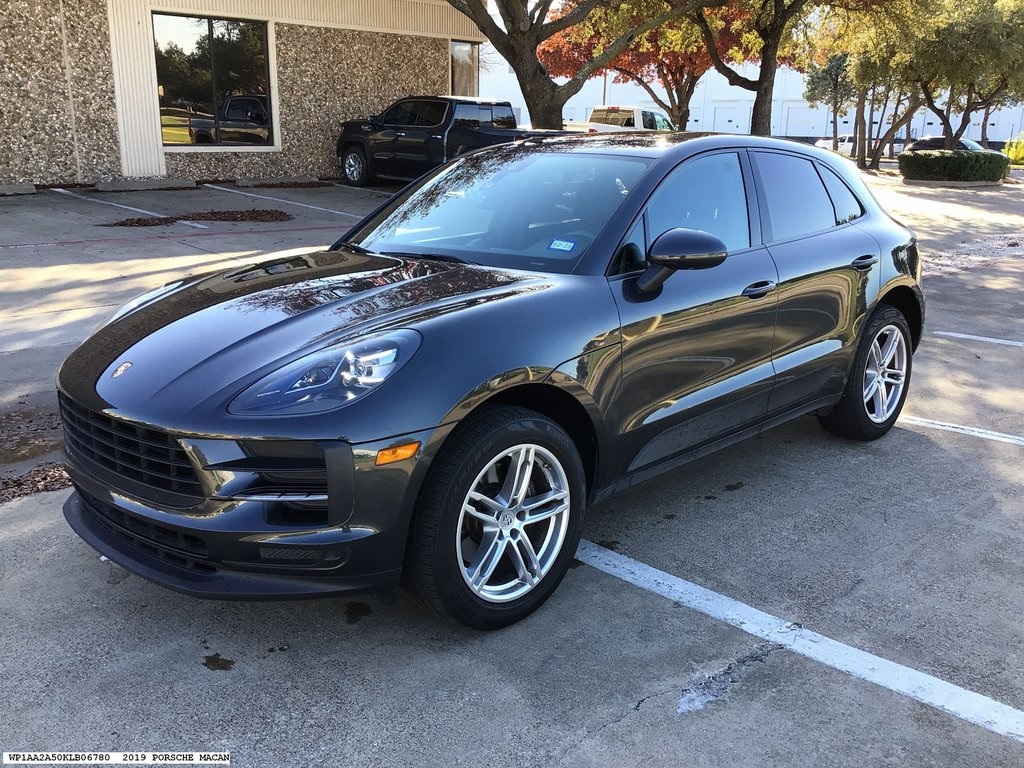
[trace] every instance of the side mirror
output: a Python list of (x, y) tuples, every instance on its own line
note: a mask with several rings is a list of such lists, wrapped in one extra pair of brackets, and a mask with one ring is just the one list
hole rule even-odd
[(650, 266), (637, 278), (637, 287), (644, 292), (656, 292), (674, 271), (682, 269), (705, 269), (717, 266), (727, 258), (727, 247), (720, 239), (704, 231), (682, 228), (675, 228), (665, 232), (652, 243), (647, 256), (647, 260)]
[(367, 116), (367, 122), (375, 124), (380, 122), (380, 116), (375, 114)]

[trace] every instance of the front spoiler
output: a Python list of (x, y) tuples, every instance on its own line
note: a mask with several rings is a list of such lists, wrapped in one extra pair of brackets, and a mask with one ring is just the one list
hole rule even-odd
[(349, 595), (370, 592), (389, 592), (397, 586), (401, 569), (356, 576), (331, 576), (309, 575), (298, 572), (288, 575), (247, 572), (221, 567), (211, 574), (195, 573), (165, 562), (134, 547), (117, 537), (109, 527), (89, 512), (82, 497), (75, 491), (64, 504), (63, 512), (71, 528), (91, 546), (113, 562), (142, 577), (161, 586), (190, 595), (210, 599), (233, 600), (280, 600)]

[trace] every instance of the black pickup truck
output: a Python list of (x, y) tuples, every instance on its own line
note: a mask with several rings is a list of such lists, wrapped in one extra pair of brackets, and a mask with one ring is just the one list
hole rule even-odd
[(390, 106), (381, 115), (371, 115), (366, 121), (349, 121), (342, 123), (340, 136), (337, 143), (337, 163), (346, 182), (354, 186), (362, 186), (376, 176), (406, 179), (416, 178), (459, 154), (482, 147), (536, 136), (558, 134), (550, 131), (523, 131), (518, 129), (516, 119), (509, 103), (465, 97), (432, 96), (402, 98)]

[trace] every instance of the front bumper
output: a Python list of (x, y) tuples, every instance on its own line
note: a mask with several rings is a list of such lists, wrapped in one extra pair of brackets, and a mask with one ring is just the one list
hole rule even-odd
[[(142, 531), (155, 529), (144, 518), (133, 515), (122, 518), (133, 521), (120, 526), (102, 512), (96, 501), (76, 491), (64, 504), (63, 511), (70, 526), (85, 541), (110, 560), (144, 578), (165, 587), (195, 596), (213, 599), (253, 599), (268, 600), (326, 596), (390, 590), (396, 586), (401, 569), (355, 575), (328, 575), (296, 569), (287, 573), (244, 570), (223, 561), (200, 556), (168, 541), (174, 529), (159, 526), (162, 539), (149, 537)], [(364, 542), (356, 547), (359, 553), (355, 560), (374, 560), (373, 545)], [(179, 541), (203, 540), (191, 529), (184, 529), (175, 534)], [(352, 547), (337, 548), (349, 566)]]
[[(123, 463), (112, 469), (109, 444), (106, 453), (85, 449), (81, 429), (78, 438), (66, 440), (67, 468), (76, 490), (64, 505), (65, 518), (80, 537), (109, 559), (154, 583), (188, 594), (215, 599), (284, 599), (392, 590), (399, 582), (411, 512), (425, 467), (421, 454), (386, 466), (375, 466), (376, 452), (403, 440), (427, 442), (434, 430), (352, 447), (337, 441), (262, 441), (198, 438), (183, 435), (169, 436), (195, 468), (194, 496), (163, 490), (116, 472), (121, 467), (151, 481), (158, 471)], [(128, 456), (123, 437), (118, 434), (118, 457)], [(96, 431), (97, 439), (111, 442), (111, 431)], [(320, 463), (309, 469), (309, 455), (321, 456)], [(142, 436), (152, 441), (152, 430)]]

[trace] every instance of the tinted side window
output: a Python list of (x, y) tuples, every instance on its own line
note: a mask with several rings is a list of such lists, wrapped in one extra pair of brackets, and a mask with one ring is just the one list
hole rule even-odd
[(424, 101), (419, 103), (416, 125), (423, 126), (435, 126), (441, 124), (445, 117), (447, 105), (443, 102), (437, 101)]
[(415, 118), (416, 102), (410, 101), (405, 101), (394, 105), (381, 117), (381, 123), (388, 125), (411, 125), (415, 124)]
[(518, 126), (511, 106), (501, 105), (495, 105), (490, 108), (492, 116), (491, 120), (493, 127), (497, 128), (514, 129)]
[(655, 130), (656, 126), (655, 123), (654, 114), (648, 111), (642, 111), (642, 119), (644, 128), (650, 130)]
[(670, 173), (655, 192), (647, 210), (648, 233), (650, 242), (669, 229), (680, 227), (701, 230), (714, 235), (723, 241), (730, 252), (748, 247), (750, 243), (748, 216), (743, 178), (738, 156), (734, 153), (721, 153), (700, 157), (687, 162)]
[(838, 226), (855, 220), (863, 214), (863, 208), (858, 200), (842, 180), (829, 168), (819, 165), (819, 171), (833, 204), (835, 212), (835, 221)]
[(471, 127), (475, 128), (480, 126), (481, 109), (475, 105), (467, 104), (458, 104), (456, 107), (454, 125), (457, 127)]
[(796, 237), (835, 226), (835, 212), (826, 190), (811, 161), (794, 156), (775, 153), (755, 152), (754, 157), (765, 193), (770, 230), (770, 240), (777, 241)]

